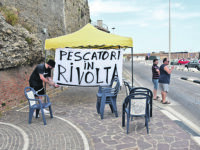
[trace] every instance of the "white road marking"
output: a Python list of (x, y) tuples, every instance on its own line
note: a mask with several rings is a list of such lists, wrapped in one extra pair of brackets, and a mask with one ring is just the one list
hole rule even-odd
[(69, 121), (63, 118), (57, 116), (53, 116), (61, 120), (66, 122), (74, 128), (76, 129), (76, 130), (81, 136), (83, 140), (84, 146), (84, 150), (89, 150), (89, 144), (87, 139), (84, 133), (75, 125)]
[(172, 108), (170, 107), (166, 107), (165, 109), (177, 117), (182, 121), (188, 126), (192, 129), (199, 134), (200, 134), (200, 130), (199, 126), (198, 126), (189, 120), (181, 114), (176, 111)]
[[(89, 143), (84, 133), (75, 125), (71, 122), (65, 119), (58, 116), (54, 116), (54, 117), (59, 119), (67, 123), (75, 129), (80, 135), (83, 141), (84, 145), (84, 150), (89, 150)], [(19, 111), (27, 107), (28, 105), (20, 109), (19, 109), (15, 111)]]
[(23, 107), (15, 111), (19, 111), (29, 106), (30, 105), (27, 105)]
[(25, 132), (19, 127), (13, 124), (2, 122), (0, 122), (0, 124), (1, 124), (5, 125), (10, 126), (16, 129), (22, 134), (24, 142), (23, 149), (21, 150), (28, 150), (29, 144), (29, 138), (27, 134), (25, 133), (27, 132)]
[(162, 113), (172, 120), (175, 121), (175, 120), (180, 121), (180, 120), (169, 112), (165, 110), (160, 110)]
[(194, 136), (192, 136), (193, 140), (200, 145), (200, 137)]

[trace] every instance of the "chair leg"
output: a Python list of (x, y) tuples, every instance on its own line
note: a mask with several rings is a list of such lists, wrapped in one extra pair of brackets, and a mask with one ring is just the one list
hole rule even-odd
[(36, 109), (36, 118), (38, 118), (39, 113), (40, 109)]
[(129, 121), (130, 117), (127, 113), (127, 135), (129, 131)]
[(113, 110), (113, 106), (110, 104), (109, 104), (112, 114), (114, 111)]
[(112, 98), (111, 100), (112, 102), (115, 114), (116, 117), (118, 117), (117, 107), (116, 102), (116, 98)]
[(51, 106), (49, 106), (50, 116), (52, 119), (53, 117), (52, 110)]
[(148, 116), (145, 116), (145, 125), (147, 130), (147, 134), (149, 134), (148, 121)]
[(105, 99), (104, 101), (102, 97), (100, 107), (100, 111), (101, 119), (103, 119), (104, 113), (105, 103)]
[(125, 125), (125, 106), (123, 104), (122, 109), (122, 127), (126, 126)]
[(100, 102), (97, 97), (96, 107), (98, 115), (100, 112)]
[(46, 121), (44, 113), (43, 108), (41, 108), (41, 111), (43, 119), (44, 125), (46, 125)]
[(34, 109), (30, 109), (29, 112), (29, 119), (28, 123), (31, 124), (32, 118), (34, 111)]

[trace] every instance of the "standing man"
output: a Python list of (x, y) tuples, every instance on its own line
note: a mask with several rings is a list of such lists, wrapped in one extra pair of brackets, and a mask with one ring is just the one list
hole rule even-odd
[(158, 88), (159, 80), (160, 73), (158, 65), (158, 59), (154, 59), (153, 61), (152, 72), (152, 81), (154, 85), (153, 95), (153, 99), (156, 100), (160, 99), (159, 98), (159, 96), (157, 96), (157, 92)]
[[(31, 87), (38, 93), (36, 94), (43, 95), (46, 93), (44, 91), (43, 82), (48, 83), (50, 85), (51, 85), (55, 87), (59, 87), (59, 85), (55, 84), (50, 77), (51, 77), (51, 69), (55, 67), (55, 61), (50, 59), (47, 63), (43, 64), (41, 64), (37, 65), (33, 72), (32, 73), (29, 80), (30, 87)], [(42, 97), (40, 97), (38, 98), (42, 100)], [(32, 103), (32, 105), (34, 104), (36, 103)], [(44, 111), (46, 112), (45, 109)]]
[(160, 67), (160, 71), (159, 84), (161, 89), (162, 101), (161, 100), (162, 104), (170, 104), (170, 102), (166, 100), (166, 97), (169, 90), (170, 78), (170, 76), (174, 68), (174, 66), (170, 67), (172, 68), (170, 70), (168, 66), (169, 64), (169, 60), (166, 58), (163, 59), (163, 63)]

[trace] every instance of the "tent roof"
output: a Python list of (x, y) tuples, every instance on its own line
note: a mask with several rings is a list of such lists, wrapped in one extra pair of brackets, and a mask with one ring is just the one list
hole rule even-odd
[(45, 49), (47, 50), (61, 48), (69, 47), (74, 48), (119, 48), (119, 46), (122, 48), (130, 47), (134, 47), (133, 46), (132, 38), (119, 36), (119, 35), (112, 34), (101, 31), (97, 29), (93, 26), (90, 24), (88, 24), (84, 26), (84, 27), (77, 31), (73, 33), (62, 36), (57, 37), (55, 38), (47, 39), (45, 42)]

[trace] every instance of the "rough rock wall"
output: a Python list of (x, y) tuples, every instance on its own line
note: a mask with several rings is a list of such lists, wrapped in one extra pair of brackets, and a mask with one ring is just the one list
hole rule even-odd
[(67, 0), (65, 4), (65, 12), (66, 16), (65, 20), (66, 24), (66, 29), (67, 33), (71, 33), (76, 31), (88, 23), (89, 23), (90, 19), (90, 14), (88, 5), (88, 1), (86, 0)]
[(4, 17), (0, 14), (0, 70), (3, 69), (19, 66), (26, 64), (33, 64), (41, 61), (42, 57), (42, 46), (41, 42), (34, 34), (30, 34), (27, 30), (21, 27), (14, 27), (9, 24), (6, 22)]
[[(26, 29), (13, 27), (5, 23), (5, 20), (1, 17), (1, 24), (0, 35), (0, 50), (1, 48), (0, 57), (0, 69), (3, 69), (18, 66), (25, 63), (32, 63), (32, 60), (36, 60), (35, 63), (42, 59), (42, 53), (43, 43), (45, 39), (58, 36), (63, 35), (74, 32), (78, 30), (90, 21), (89, 9), (87, 0), (0, 0), (0, 2), (3, 6), (7, 6), (16, 8), (18, 12), (19, 20), (19, 24)], [(47, 29), (47, 33), (42, 32), (45, 27)], [(36, 37), (30, 34), (28, 33), (32, 33), (36, 35)], [(33, 39), (31, 43), (26, 41), (30, 41), (29, 39)], [(38, 38), (42, 41), (40, 42), (36, 39)]]
[(48, 37), (54, 37), (62, 35), (76, 31), (82, 27), (90, 21), (89, 9), (87, 0), (0, 0), (0, 1), (3, 5), (12, 6), (18, 9), (19, 13), (20, 22), (21, 22), (30, 29), (32, 33), (37, 33), (37, 37), (44, 38), (42, 31), (43, 28), (46, 28), (48, 33)]

